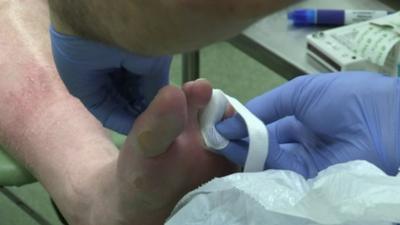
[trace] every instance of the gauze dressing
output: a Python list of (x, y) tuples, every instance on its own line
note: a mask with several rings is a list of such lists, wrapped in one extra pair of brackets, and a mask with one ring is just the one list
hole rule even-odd
[(209, 103), (203, 111), (200, 117), (201, 132), (205, 143), (210, 151), (216, 152), (225, 148), (229, 145), (229, 140), (225, 139), (215, 128), (215, 124), (221, 120), (227, 107), (228, 103), (230, 104), (243, 119), (247, 127), (249, 140), (249, 144), (248, 155), (245, 163), (244, 170), (246, 172), (254, 172), (263, 171), (265, 162), (268, 155), (268, 132), (264, 123), (255, 116), (244, 106), (236, 99), (226, 95), (222, 90), (214, 89), (212, 95), (212, 97)]

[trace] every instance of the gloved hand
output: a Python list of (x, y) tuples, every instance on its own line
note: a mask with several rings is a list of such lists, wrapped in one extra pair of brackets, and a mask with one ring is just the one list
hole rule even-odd
[(87, 108), (93, 114), (102, 122), (104, 126), (124, 134), (129, 132), (136, 117), (145, 110), (160, 88), (168, 84), (169, 67), (171, 62), (171, 56), (153, 57), (148, 57), (137, 55), (119, 48), (73, 36), (66, 35), (59, 33), (52, 27), (50, 31), (52, 43), (53, 54), (57, 68), (63, 80), (71, 94), (80, 99)]
[[(304, 76), (295, 79), (283, 85), (248, 102), (246, 106), (267, 125), (270, 137), (269, 155), (265, 164), (265, 169), (285, 169), (297, 172), (307, 178), (315, 177), (318, 172), (334, 164), (355, 160), (366, 160), (374, 164), (390, 175), (397, 175), (400, 164), (400, 85), (398, 79), (367, 72), (348, 72), (340, 73)], [(221, 134), (232, 141), (221, 153), (235, 163), (243, 165), (247, 155), (246, 129), (241, 117), (235, 116), (218, 124), (217, 128)]]

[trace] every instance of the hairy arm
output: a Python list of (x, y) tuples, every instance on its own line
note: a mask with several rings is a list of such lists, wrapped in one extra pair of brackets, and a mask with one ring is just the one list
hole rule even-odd
[(224, 40), (233, 36), (260, 18), (291, 3), (296, 0), (283, 0), (279, 1), (267, 0), (148, 0), (121, 0), (117, 1), (99, 0), (84, 0), (80, 1), (72, 0), (49, 0), (50, 7), (52, 12), (52, 20), (58, 30), (65, 33), (73, 34), (119, 46), (135, 52), (152, 55), (176, 53), (195, 49), (216, 41)]

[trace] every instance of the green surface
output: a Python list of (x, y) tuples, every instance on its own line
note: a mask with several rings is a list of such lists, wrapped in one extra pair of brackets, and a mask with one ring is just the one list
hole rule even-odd
[[(285, 82), (286, 80), (277, 75), (273, 72), (256, 61), (252, 59), (227, 43), (219, 43), (206, 48), (201, 51), (201, 62), (200, 73), (201, 77), (210, 80), (214, 88), (223, 89), (224, 92), (235, 97), (242, 102), (244, 102), (264, 92)], [(177, 84), (181, 83), (181, 56), (176, 56), (173, 62), (171, 70), (172, 72), (172, 83)]]
[(0, 186), (19, 186), (31, 183), (35, 181), (35, 180), (30, 174), (30, 173), (20, 166), (10, 157), (4, 152), (2, 147), (0, 145)]
[[(37, 224), (33, 219), (28, 216), (13, 203), (8, 200), (5, 196), (0, 193), (0, 225), (37, 225)], [(25, 199), (28, 201), (33, 200), (31, 199), (36, 199), (42, 203), (39, 203), (43, 206), (48, 206), (48, 203), (44, 201), (45, 200), (36, 196), (34, 198), (32, 197)], [(29, 190), (28, 188), (24, 188), (24, 190)]]
[[(228, 94), (236, 97), (243, 102), (276, 86), (284, 82), (285, 80), (277, 76), (272, 72), (257, 62), (249, 58), (239, 51), (235, 49), (228, 44), (224, 43), (211, 46), (202, 50), (201, 55), (201, 77), (210, 80), (214, 87), (222, 89)], [(48, 194), (41, 185), (36, 183), (18, 188), (14, 187), (10, 190), (23, 200), (28, 205), (48, 220), (51, 224), (58, 225), (60, 224), (50, 203)], [(37, 225), (37, 223), (0, 193), (0, 225)], [(172, 83), (179, 85), (181, 82), (181, 56), (176, 56), (171, 69)], [(11, 173), (17, 177), (7, 178), (9, 181), (25, 179), (27, 175), (25, 171), (18, 168), (14, 168)], [(2, 168), (12, 168), (8, 157), (0, 152), (0, 179), (2, 176)], [(113, 139), (117, 142), (117, 146), (121, 146), (125, 137), (113, 134)]]
[[(51, 204), (49, 195), (47, 193), (41, 185), (37, 183), (33, 183), (19, 188), (15, 187), (9, 187), (8, 189), (14, 194), (24, 201), (23, 202), (40, 215), (41, 217), (46, 219), (50, 224), (55, 225), (62, 225), (59, 220)], [(39, 225), (34, 219), (18, 207), (12, 202), (0, 193), (0, 225)]]

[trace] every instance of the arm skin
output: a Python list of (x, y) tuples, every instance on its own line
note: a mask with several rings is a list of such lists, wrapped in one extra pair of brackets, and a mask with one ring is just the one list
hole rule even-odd
[(46, 5), (43, 1), (31, 3), (15, 0), (1, 0), (0, 5), (0, 31), (1, 35), (0, 40), (0, 116), (0, 139), (2, 143), (6, 144), (11, 154), (29, 168), (30, 170), (47, 189), (57, 202), (62, 202), (70, 206), (76, 203), (68, 202), (80, 194), (78, 190), (79, 182), (87, 180), (93, 176), (92, 172), (104, 167), (117, 157), (117, 153), (113, 144), (109, 141), (100, 124), (90, 116), (77, 100), (69, 96), (57, 74), (51, 59), (51, 55), (47, 31), (48, 27), (48, 14)]
[(138, 118), (136, 126), (129, 136), (120, 154), (109, 139), (101, 125), (90, 114), (79, 101), (69, 95), (58, 75), (52, 62), (47, 31), (49, 22), (47, 7), (44, 1), (0, 0), (0, 68), (0, 142), (7, 146), (8, 152), (29, 169), (44, 186), (53, 198), (70, 224), (74, 225), (153, 224), (162, 224), (172, 208), (182, 195), (213, 177), (225, 175), (233, 171), (234, 167), (225, 160), (203, 150), (201, 139), (196, 122), (199, 110), (208, 102), (211, 94), (211, 86), (203, 81), (186, 85), (184, 91), (173, 87), (164, 88), (142, 116)]
[[(270, 0), (151, 0), (121, 0), (117, 1), (99, 0), (83, 0), (78, 4), (63, 0), (48, 0), (52, 11), (52, 21), (58, 31), (67, 34), (72, 34), (118, 46), (134, 52), (149, 55), (160, 55), (184, 52), (202, 47), (213, 42), (231, 38), (262, 17), (296, 1), (292, 0), (282, 0), (278, 1)], [(78, 15), (70, 11), (79, 8), (82, 12)], [(68, 18), (65, 14), (73, 14), (72, 18)], [(64, 11), (57, 10), (57, 6), (63, 8)], [(79, 22), (73, 21), (79, 18)]]

